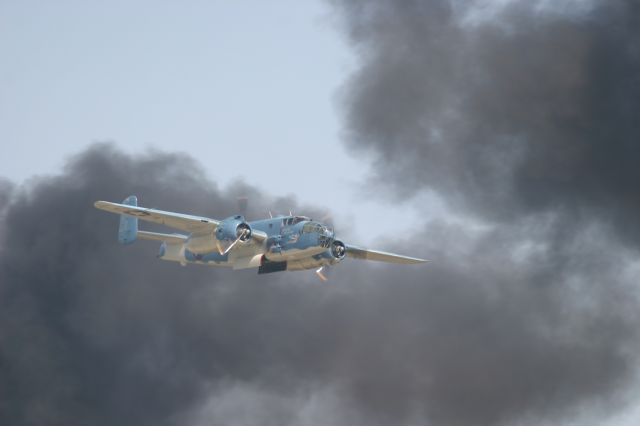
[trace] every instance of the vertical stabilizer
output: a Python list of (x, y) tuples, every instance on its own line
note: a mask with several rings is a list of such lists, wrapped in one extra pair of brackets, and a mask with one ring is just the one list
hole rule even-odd
[[(118, 235), (118, 241), (122, 244), (129, 244), (133, 243), (136, 239), (138, 230), (138, 218), (136, 217), (121, 214), (120, 219)], [(131, 195), (124, 200), (122, 204), (133, 206), (137, 206), (137, 198), (135, 195)]]

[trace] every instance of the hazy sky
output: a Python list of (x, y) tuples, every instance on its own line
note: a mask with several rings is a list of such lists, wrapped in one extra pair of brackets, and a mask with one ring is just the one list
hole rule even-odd
[[(406, 205), (394, 208), (370, 197), (372, 189), (363, 185), (368, 166), (364, 153), (349, 155), (340, 141), (339, 102), (340, 91), (355, 62), (338, 28), (335, 13), (323, 1), (280, 1), (271, 3), (243, 0), (234, 2), (218, 1), (56, 2), (0, 2), (0, 138), (0, 175), (19, 182), (32, 176), (59, 172), (67, 159), (94, 141), (112, 141), (127, 152), (138, 153), (150, 149), (187, 152), (199, 160), (213, 180), (223, 185), (239, 178), (277, 195), (293, 194), (300, 200), (325, 206), (334, 213), (338, 225), (355, 227), (361, 239), (369, 242), (375, 235), (408, 228), (403, 219), (418, 220), (418, 215)], [(274, 211), (286, 212), (291, 206), (273, 206)], [(381, 215), (391, 220), (380, 221)]]

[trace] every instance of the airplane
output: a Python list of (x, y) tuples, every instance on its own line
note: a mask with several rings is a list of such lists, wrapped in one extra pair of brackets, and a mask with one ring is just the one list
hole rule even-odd
[[(159, 257), (163, 260), (178, 262), (182, 265), (195, 264), (231, 267), (235, 270), (251, 268), (258, 268), (258, 274), (313, 269), (322, 281), (326, 281), (325, 269), (340, 262), (346, 257), (357, 259), (403, 264), (414, 264), (427, 262), (427, 260), (353, 246), (336, 239), (332, 228), (308, 217), (295, 215), (271, 217), (266, 219), (247, 222), (243, 215), (236, 215), (220, 220), (138, 206), (138, 198), (133, 194), (120, 203), (97, 201), (93, 204), (96, 208), (120, 215), (118, 242), (127, 246), (138, 239), (160, 241)], [(148, 221), (174, 228), (183, 233), (161, 233), (138, 230), (138, 220)]]

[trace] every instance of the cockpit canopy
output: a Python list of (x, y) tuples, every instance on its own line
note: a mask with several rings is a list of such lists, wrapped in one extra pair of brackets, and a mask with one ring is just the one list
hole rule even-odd
[(302, 229), (302, 233), (318, 233), (322, 235), (326, 235), (328, 236), (332, 235), (333, 231), (332, 229), (322, 224), (315, 222), (309, 222), (304, 225)]
[(304, 216), (295, 216), (291, 217), (287, 217), (283, 219), (283, 225), (286, 226), (294, 225), (301, 222), (305, 221), (309, 221), (312, 220), (308, 217)]

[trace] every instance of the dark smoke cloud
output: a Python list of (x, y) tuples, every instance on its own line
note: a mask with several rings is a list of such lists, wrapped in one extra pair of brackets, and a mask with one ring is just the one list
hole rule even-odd
[[(0, 242), (4, 235), (4, 218), (5, 212), (8, 207), (12, 192), (13, 186), (10, 181), (7, 180), (0, 177)], [(2, 245), (0, 245), (0, 252), (2, 249)]]
[(155, 153), (133, 158), (108, 145), (96, 145), (72, 159), (63, 173), (16, 187), (0, 184), (0, 424), (263, 425), (457, 425), (556, 424), (577, 419), (585, 409), (595, 425), (620, 408), (637, 366), (637, 197), (638, 75), (638, 5), (621, 1), (596, 2), (584, 9), (541, 7), (539, 2), (513, 2), (488, 17), (474, 15), (463, 1), (333, 1), (340, 10), (363, 64), (344, 90), (350, 147), (378, 154), (378, 178), (403, 197), (415, 191), (435, 189), (454, 212), (474, 216), (474, 224), (432, 220), (404, 241), (392, 236), (379, 247), (433, 258), (428, 266), (406, 267), (347, 262), (337, 267), (329, 284), (319, 283), (312, 273), (288, 273), (257, 277), (254, 271), (231, 271), (165, 263), (154, 258), (156, 247), (147, 241), (123, 248), (116, 243), (117, 218), (91, 207), (96, 199), (119, 200), (135, 192), (145, 205), (221, 218), (235, 212), (237, 196), (249, 196), (249, 217), (261, 217), (269, 210), (293, 210), (323, 215), (316, 206), (299, 206), (294, 197), (272, 197), (243, 182), (219, 189), (194, 160), (184, 155)]
[(343, 15), (348, 35), (362, 62), (344, 90), (348, 142), (354, 150), (366, 150), (376, 154), (376, 177), (402, 196), (426, 189), (435, 190), (456, 209), (468, 208), (488, 219), (500, 221), (551, 210), (566, 209), (570, 214), (596, 216), (615, 224), (624, 236), (640, 237), (639, 146), (640, 124), (640, 3), (634, 0), (570, 1), (551, 2), (514, 0), (499, 8), (483, 1), (417, 0), (336, 1), (332, 1)]
[[(373, 180), (401, 200), (417, 193), (435, 191), (455, 215), (471, 218), (474, 224), (429, 226), (412, 239), (430, 241), (423, 250), (439, 260), (428, 268), (429, 283), (458, 290), (431, 319), (440, 329), (437, 341), (452, 339), (455, 345), (430, 347), (439, 363), (430, 365), (429, 374), (417, 394), (427, 395), (423, 413), (437, 424), (501, 424), (527, 420), (535, 424), (572, 415), (570, 411), (583, 404), (611, 403), (616, 397), (616, 383), (638, 362), (620, 355), (638, 343), (630, 323), (637, 300), (634, 281), (640, 226), (639, 168), (640, 104), (640, 3), (632, 1), (553, 2), (525, 1), (498, 2), (433, 0), (395, 1), (333, 1), (361, 63), (342, 91), (347, 145), (355, 152), (373, 153)], [(411, 369), (405, 376), (415, 378), (418, 371)]]
[(12, 191), (12, 186), (11, 182), (1, 177), (0, 178), (0, 211), (4, 211), (8, 204)]
[(628, 252), (617, 249), (615, 258), (601, 255), (615, 245), (605, 227), (579, 222), (564, 234), (558, 234), (555, 219), (474, 231), (462, 226), (434, 221), (409, 242), (389, 241), (384, 247), (412, 253), (427, 253), (437, 261), (426, 267), (405, 267), (346, 262), (335, 269), (331, 283), (321, 283), (310, 273), (284, 273), (257, 277), (254, 271), (232, 271), (167, 263), (154, 258), (155, 245), (144, 241), (124, 248), (116, 243), (117, 217), (92, 208), (95, 199), (120, 200), (134, 192), (144, 205), (223, 218), (235, 210), (237, 195), (249, 195), (252, 215), (283, 205), (302, 211), (292, 198), (272, 198), (241, 182), (227, 189), (217, 188), (194, 161), (184, 156), (160, 153), (131, 158), (108, 145), (97, 145), (73, 158), (63, 173), (17, 189), (7, 210), (0, 259), (0, 424), (187, 425), (314, 425), (321, 424), (478, 425), (509, 424), (525, 418), (535, 425), (567, 418), (583, 406), (618, 407), (616, 389), (625, 389), (634, 366), (638, 301)]

